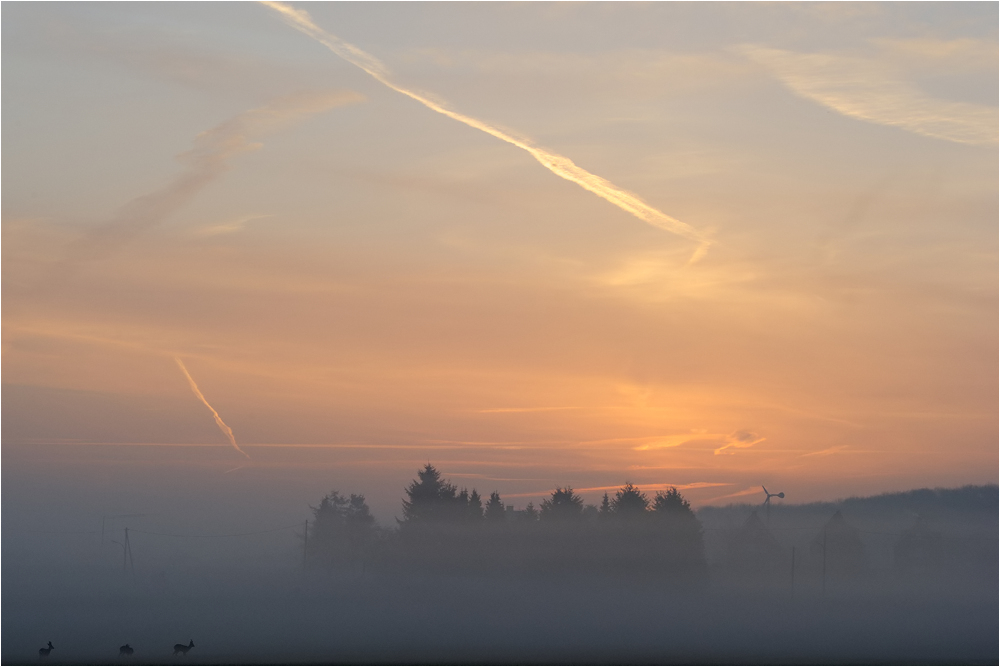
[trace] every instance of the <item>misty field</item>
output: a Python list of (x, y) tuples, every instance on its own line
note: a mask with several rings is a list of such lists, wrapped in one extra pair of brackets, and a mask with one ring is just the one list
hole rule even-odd
[[(35, 534), (29, 539), (4, 536), (3, 663), (36, 664), (38, 648), (51, 640), (55, 648), (45, 660), (53, 664), (117, 662), (118, 648), (126, 643), (135, 651), (128, 663), (282, 664), (379, 663), (457, 664), (538, 663), (830, 663), (989, 664), (997, 661), (996, 487), (971, 487), (954, 491), (920, 492), (821, 504), (778, 506), (764, 525), (758, 507), (738, 505), (700, 510), (696, 519), (705, 537), (705, 571), (637, 568), (638, 533), (614, 533), (619, 558), (607, 553), (601, 564), (549, 546), (514, 567), (498, 567), (499, 559), (483, 561), (482, 543), (468, 538), (469, 527), (434, 533), (440, 567), (429, 566), (427, 543), (421, 558), (410, 558), (405, 525), (378, 533), (381, 544), (360, 561), (307, 559), (303, 570), (303, 534), (293, 529), (214, 539), (133, 530), (129, 540), (135, 558), (130, 563), (115, 531), (107, 530), (103, 550), (95, 534)], [(938, 546), (935, 559), (913, 567), (905, 532), (894, 534), (887, 529), (916, 507), (932, 518)], [(565, 521), (552, 524), (541, 520), (527, 526), (532, 533), (503, 532), (507, 557), (531, 547), (550, 529), (564, 542), (572, 534)], [(740, 544), (764, 533), (773, 537), (772, 568)], [(852, 534), (861, 535), (861, 561), (848, 568), (846, 551), (835, 552), (834, 544)], [(195, 643), (185, 657), (170, 655), (174, 642)], [(794, 572), (783, 556), (795, 546), (799, 555)], [(828, 554), (809, 546), (825, 533)], [(584, 523), (574, 524), (578, 535), (596, 534)], [(550, 558), (561, 553), (568, 565), (561, 569)], [(832, 513), (847, 520), (824, 524)], [(834, 527), (850, 531), (835, 539)], [(813, 522), (816, 530), (794, 529)]]

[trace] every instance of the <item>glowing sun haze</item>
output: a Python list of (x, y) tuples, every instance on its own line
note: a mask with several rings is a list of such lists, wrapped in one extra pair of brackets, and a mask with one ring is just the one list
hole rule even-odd
[(797, 502), (917, 487), (997, 482), (997, 115), (997, 4), (639, 4), (86, 4), (11, 4), (3, 6), (3, 459), (8, 466), (30, 461), (77, 467), (81, 485), (109, 470), (194, 469), (211, 476), (256, 476), (312, 502), (331, 488), (366, 494), (380, 517), (392, 517), (403, 486), (430, 460), (456, 484), (501, 493), (520, 505), (569, 483), (591, 501), (628, 480), (649, 491), (675, 485), (697, 505), (745, 500), (763, 484)]

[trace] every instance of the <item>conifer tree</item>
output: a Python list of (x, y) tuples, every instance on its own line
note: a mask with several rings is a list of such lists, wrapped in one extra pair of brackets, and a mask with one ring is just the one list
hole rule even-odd
[(474, 488), (468, 498), (467, 506), (468, 510), (468, 516), (471, 521), (477, 523), (483, 520), (484, 516), (484, 512), (481, 497), (475, 488)]
[(491, 494), (485, 508), (485, 518), (488, 522), (495, 523), (503, 523), (506, 519), (506, 511), (504, 505), (498, 492), (494, 490)]
[(690, 507), (690, 503), (683, 497), (675, 487), (671, 487), (667, 492), (657, 492), (653, 504), (652, 508), (655, 512), (677, 516), (695, 516)]
[(609, 518), (611, 515), (611, 508), (608, 494), (609, 493), (605, 492), (599, 510), (599, 517), (603, 519)]
[(630, 483), (627, 483), (617, 491), (615, 496), (610, 503), (610, 507), (613, 514), (616, 518), (627, 519), (636, 518), (644, 516), (649, 506), (649, 498), (636, 487)]
[(418, 471), (418, 479), (413, 481), (406, 489), (407, 499), (403, 499), (403, 523), (407, 524), (455, 520), (464, 517), (466, 505), (460, 504), (457, 495), (457, 487), (442, 479), (439, 471), (428, 463), (423, 470)]
[(547, 521), (558, 520), (572, 520), (580, 518), (583, 510), (583, 499), (578, 495), (574, 494), (573, 489), (567, 485), (566, 489), (558, 488), (553, 491), (551, 498), (543, 501), (541, 505), (540, 518)]

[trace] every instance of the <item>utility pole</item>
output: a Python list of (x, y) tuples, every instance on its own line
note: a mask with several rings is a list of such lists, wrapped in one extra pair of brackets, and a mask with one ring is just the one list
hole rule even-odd
[(126, 526), (125, 531), (125, 547), (127, 554), (131, 572), (132, 573), (133, 585), (135, 582), (134, 563), (131, 550), (129, 538), (129, 530)]
[(129, 538), (129, 528), (126, 527), (124, 530), (125, 536), (125, 547), (129, 563), (132, 569), (134, 573), (134, 564), (132, 561), (132, 557)]
[(115, 540), (110, 540), (110, 542), (118, 545), (122, 547), (123, 551), (123, 575), (127, 570), (127, 553), (126, 548), (124, 544)]
[(307, 569), (306, 568), (307, 558), (308, 534), (308, 518), (304, 525), (304, 536), (303, 559), (303, 570)]
[(827, 529), (824, 527), (823, 542), (822, 571), (822, 595), (825, 596), (826, 590), (826, 580), (827, 558)]

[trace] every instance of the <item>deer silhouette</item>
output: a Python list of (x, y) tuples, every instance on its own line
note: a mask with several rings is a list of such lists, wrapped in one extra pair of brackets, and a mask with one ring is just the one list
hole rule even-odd
[(189, 650), (195, 646), (192, 639), (189, 644), (190, 645), (178, 644), (174, 645), (173, 655), (181, 654), (186, 655)]
[(119, 658), (124, 657), (128, 658), (132, 656), (135, 650), (128, 644), (121, 646), (120, 649)]
[(50, 640), (47, 644), (47, 648), (40, 648), (38, 652), (40, 658), (46, 658), (54, 648)]

